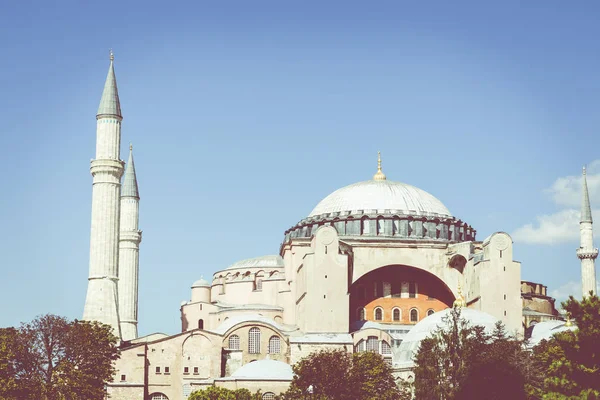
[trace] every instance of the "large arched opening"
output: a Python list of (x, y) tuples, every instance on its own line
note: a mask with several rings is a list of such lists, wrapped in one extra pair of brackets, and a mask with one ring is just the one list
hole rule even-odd
[(455, 298), (448, 286), (438, 277), (421, 269), (404, 265), (389, 265), (371, 271), (364, 275), (351, 285), (350, 292), (350, 324), (351, 330), (359, 329), (367, 320), (385, 324), (401, 324), (406, 325), (415, 324), (432, 313), (445, 309), (451, 306)]

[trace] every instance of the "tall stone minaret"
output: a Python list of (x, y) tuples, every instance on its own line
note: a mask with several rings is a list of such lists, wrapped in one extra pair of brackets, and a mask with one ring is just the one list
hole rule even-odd
[(92, 204), (92, 212), (88, 287), (83, 316), (84, 320), (97, 321), (111, 325), (114, 329), (113, 334), (121, 338), (118, 309), (118, 285), (119, 236), (120, 180), (123, 173), (123, 163), (120, 158), (121, 121), (122, 117), (113, 64), (114, 57), (111, 51), (109, 69), (97, 115), (97, 129), (96, 156), (91, 162), (91, 173), (93, 177)]
[(593, 223), (586, 176), (586, 170), (584, 166), (583, 171), (583, 193), (580, 223), (580, 248), (577, 249), (577, 255), (581, 262), (582, 287), (583, 297), (588, 296), (590, 291), (596, 292), (596, 281), (595, 260), (598, 255), (598, 249), (593, 247)]
[(119, 311), (122, 340), (129, 340), (137, 338), (138, 286), (139, 260), (139, 246), (142, 234), (138, 228), (139, 216), (139, 195), (131, 144), (130, 151), (125, 173), (121, 194), (119, 253), (119, 281), (118, 285)]

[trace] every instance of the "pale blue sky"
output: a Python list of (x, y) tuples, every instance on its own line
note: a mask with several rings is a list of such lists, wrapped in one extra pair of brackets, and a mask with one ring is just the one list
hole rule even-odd
[[(161, 331), (174, 334), (180, 330), (179, 303), (189, 298), (190, 283), (240, 259), (277, 253), (285, 230), (309, 214), (318, 201), (337, 188), (371, 177), (376, 168), (376, 151), (381, 150), (387, 179), (411, 183), (435, 195), (458, 217), (473, 225), (481, 240), (494, 231), (514, 232), (530, 222), (535, 235), (538, 215), (556, 218), (579, 200), (553, 202), (551, 187), (559, 177), (578, 176), (582, 165), (600, 158), (600, 79), (600, 5), (595, 1), (479, 2), (333, 2), (230, 1), (177, 3), (155, 2), (3, 1), (0, 5), (0, 32), (2, 53), (0, 111), (0, 155), (4, 169), (0, 208), (1, 326), (15, 325), (47, 312), (80, 318), (87, 285), (92, 178), (88, 168), (95, 149), (95, 116), (108, 66), (108, 48), (113, 48), (123, 115), (122, 158), (126, 158), (127, 143), (133, 142), (141, 197), (140, 225), (144, 232), (140, 255), (139, 334)], [(515, 239), (515, 257), (522, 262), (522, 279), (545, 282), (551, 290), (579, 280), (579, 263), (575, 256), (577, 231), (549, 244), (531, 244), (526, 232)], [(600, 175), (597, 196), (594, 202), (600, 206)]]

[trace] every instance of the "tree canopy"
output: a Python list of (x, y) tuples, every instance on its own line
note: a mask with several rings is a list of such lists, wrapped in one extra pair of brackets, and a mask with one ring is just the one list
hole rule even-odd
[(23, 325), (18, 329), (8, 328), (0, 330), (0, 399), (8, 399), (86, 400), (105, 399), (105, 383), (112, 381), (114, 372), (113, 362), (118, 358), (117, 339), (111, 332), (112, 327), (97, 322), (73, 321), (54, 315), (43, 315)]

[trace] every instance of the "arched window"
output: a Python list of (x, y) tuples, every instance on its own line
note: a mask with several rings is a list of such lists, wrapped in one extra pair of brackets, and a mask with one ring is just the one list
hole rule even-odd
[(399, 308), (395, 308), (393, 311), (393, 321), (400, 321), (401, 319), (401, 310)]
[(259, 291), (263, 290), (262, 289), (262, 285), (264, 277), (264, 272), (262, 271), (260, 271), (255, 275), (254, 290)]
[(370, 223), (369, 219), (365, 217), (361, 221), (361, 233), (364, 235), (368, 235), (370, 232)]
[(358, 352), (364, 352), (365, 350), (365, 341), (361, 339), (357, 344), (355, 347), (357, 353)]
[(427, 312), (427, 316), (429, 316), (435, 313), (436, 312), (432, 309), (429, 309)]
[(374, 315), (374, 319), (377, 321), (382, 321), (383, 319), (383, 312), (382, 308), (379, 308), (379, 307), (375, 309)]
[(225, 294), (225, 281), (223, 276), (219, 276), (219, 284), (221, 285), (220, 288), (220, 294)]
[(263, 400), (275, 400), (275, 394), (272, 392), (267, 392), (263, 394), (262, 399)]
[(370, 336), (367, 338), (366, 347), (366, 351), (370, 351), (379, 352), (379, 341), (377, 337), (375, 336)]
[(365, 319), (365, 309), (362, 307), (361, 307), (357, 309), (357, 319), (360, 321), (364, 321)]
[(390, 355), (391, 353), (391, 348), (389, 344), (385, 341), (382, 341), (381, 344), (381, 354), (384, 355)]
[(278, 336), (272, 336), (269, 340), (269, 354), (279, 354), (281, 351), (280, 341), (280, 337)]
[(151, 400), (168, 400), (168, 397), (162, 393), (152, 393), (150, 397)]
[(255, 327), (254, 327), (249, 330), (248, 352), (251, 354), (260, 354), (260, 349), (261, 333), (259, 328)]
[(198, 322), (198, 329), (204, 329), (204, 323), (203, 319), (199, 319)]
[(414, 308), (410, 310), (410, 322), (418, 322), (419, 317), (418, 314), (418, 310), (415, 308)]
[(232, 335), (229, 337), (229, 341), (228, 345), (229, 349), (234, 350), (239, 350), (240, 348), (240, 339), (238, 335)]
[(377, 231), (378, 235), (383, 235), (385, 231), (385, 227), (384, 219), (381, 217), (380, 216), (377, 220)]

